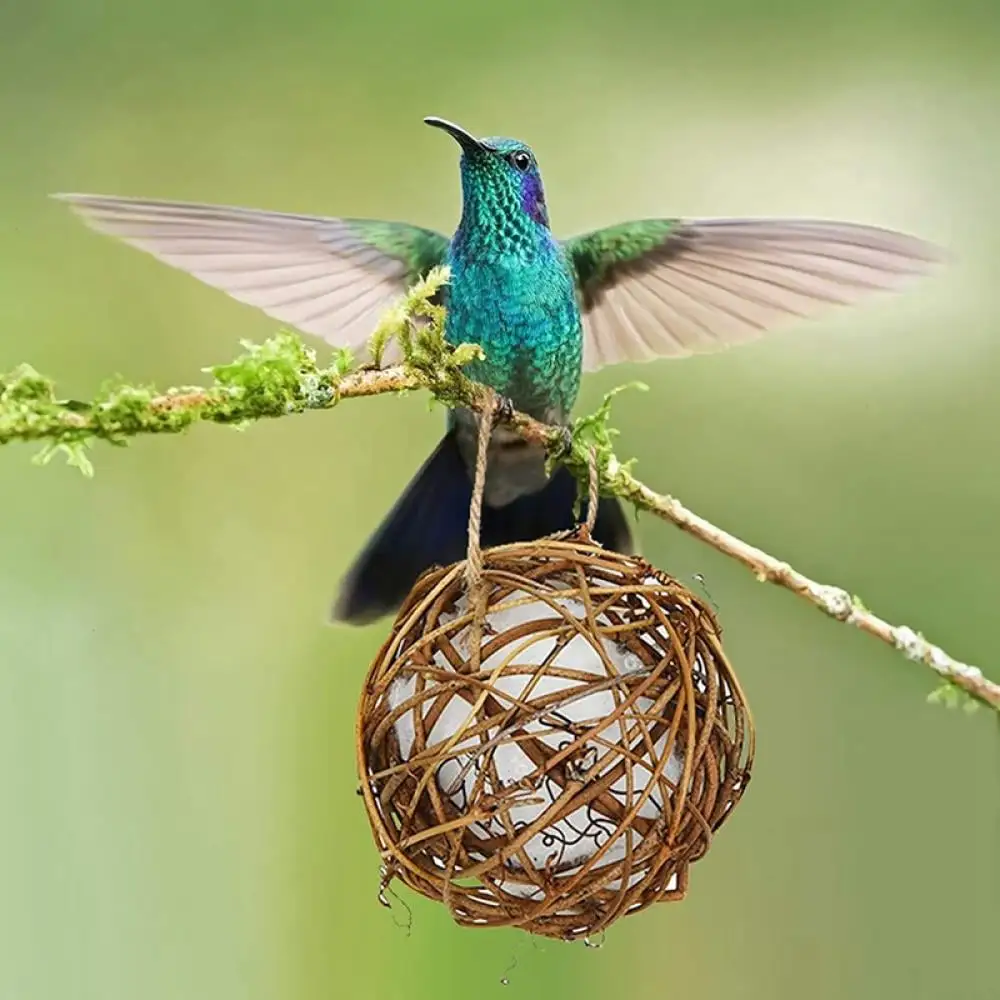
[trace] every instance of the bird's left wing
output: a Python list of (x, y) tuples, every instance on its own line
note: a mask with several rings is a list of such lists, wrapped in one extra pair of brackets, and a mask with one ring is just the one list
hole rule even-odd
[(92, 229), (113, 235), (276, 319), (320, 337), (337, 346), (360, 348), (372, 333), (381, 311), (415, 281), (445, 260), (449, 240), (437, 232), (402, 223), (298, 215), (234, 207), (66, 193), (55, 197), (68, 202)]
[(584, 368), (589, 371), (622, 361), (638, 361), (713, 351), (755, 337), (791, 318), (812, 316), (832, 306), (853, 303), (871, 293), (898, 288), (906, 279), (926, 272), (944, 257), (939, 249), (919, 239), (885, 229), (848, 223), (806, 220), (755, 219), (659, 220), (626, 223), (578, 236), (563, 243), (574, 267), (584, 318)]

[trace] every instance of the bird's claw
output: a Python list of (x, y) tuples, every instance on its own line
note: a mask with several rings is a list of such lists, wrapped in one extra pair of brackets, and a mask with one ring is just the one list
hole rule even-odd
[(512, 400), (508, 397), (497, 394), (494, 404), (494, 419), (496, 423), (508, 423), (512, 421), (517, 411)]
[(573, 434), (571, 427), (564, 426), (559, 429), (561, 444), (561, 454), (566, 455), (572, 454)]

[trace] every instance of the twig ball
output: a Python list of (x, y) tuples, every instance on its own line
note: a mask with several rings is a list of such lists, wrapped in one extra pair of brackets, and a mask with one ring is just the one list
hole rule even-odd
[(464, 562), (426, 572), (416, 583), (368, 674), (359, 704), (357, 750), (362, 793), (387, 880), (397, 877), (422, 895), (444, 902), (460, 925), (517, 926), (535, 934), (566, 940), (588, 937), (658, 900), (684, 898), (690, 864), (701, 857), (749, 783), (755, 735), (747, 701), (721, 647), (717, 617), (698, 596), (638, 557), (623, 556), (595, 546), (583, 531), (484, 551), (481, 588), (469, 594)]

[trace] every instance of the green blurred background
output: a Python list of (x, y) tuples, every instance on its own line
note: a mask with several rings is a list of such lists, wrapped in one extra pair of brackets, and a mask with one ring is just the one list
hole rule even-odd
[[(752, 789), (693, 876), (689, 900), (624, 920), (599, 950), (456, 928), (441, 909), (414, 899), (411, 934), (377, 903), (378, 862), (356, 792), (352, 730), (356, 692), (386, 626), (350, 633), (324, 621), (340, 573), (436, 440), (442, 419), (419, 398), (383, 398), (237, 432), (204, 426), (183, 437), (97, 450), (94, 481), (58, 464), (39, 470), (23, 446), (0, 452), (0, 999), (5, 1000), (522, 997), (873, 998), (997, 1000), (1000, 914), (1000, 741), (994, 721), (926, 705), (932, 676), (659, 522), (640, 523), (646, 554), (682, 579), (704, 576), (758, 720), (760, 749)], [(513, 0), (489, 4), (104, 0), (0, 0), (0, 371), (26, 359), (84, 398), (113, 372), (162, 385), (191, 382), (276, 324), (135, 251), (86, 232), (48, 192), (78, 190), (206, 200), (308, 212), (401, 218), (451, 231), (459, 209), (456, 148), (419, 122), (426, 113), (452, 117), (481, 134), (515, 134), (536, 146), (559, 233), (647, 215), (821, 215), (900, 227), (952, 247), (957, 266), (912, 291), (721, 356), (601, 372), (585, 381), (581, 411), (612, 386), (640, 376), (654, 389), (619, 401), (620, 451), (649, 483), (812, 574), (861, 594), (869, 605), (998, 674), (997, 607), (1000, 381), (999, 7), (974, 0), (620, 2)]]

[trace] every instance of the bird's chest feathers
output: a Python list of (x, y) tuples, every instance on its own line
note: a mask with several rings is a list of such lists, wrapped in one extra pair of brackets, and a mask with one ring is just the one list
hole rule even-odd
[(530, 256), (500, 255), (453, 261), (447, 304), (446, 337), (450, 343), (477, 342), (485, 351), (486, 359), (469, 367), (469, 376), (489, 384), (529, 412), (553, 408), (568, 410), (572, 406), (579, 384), (582, 350), (581, 323), (573, 281), (562, 261), (552, 252)]

